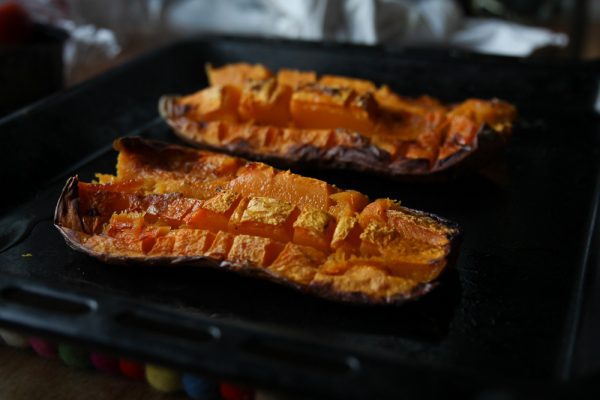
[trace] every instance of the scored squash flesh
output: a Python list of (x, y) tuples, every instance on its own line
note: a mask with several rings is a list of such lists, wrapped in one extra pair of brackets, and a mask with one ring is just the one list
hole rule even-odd
[(409, 98), (398, 95), (385, 85), (378, 87), (370, 81), (331, 75), (317, 76), (314, 72), (283, 69), (274, 74), (261, 64), (236, 63), (214, 68), (208, 65), (207, 72), (210, 86), (188, 96), (162, 96), (158, 110), (179, 136), (190, 143), (210, 148), (222, 149), (251, 158), (276, 161), (280, 164), (289, 165), (303, 162), (326, 167), (373, 171), (392, 176), (429, 174), (447, 169), (471, 155), (477, 154), (481, 159), (505, 143), (511, 133), (517, 110), (511, 104), (498, 100), (469, 99), (459, 104), (447, 105), (431, 97)]
[(56, 207), (55, 224), (71, 247), (108, 262), (119, 263), (211, 265), (264, 277), (322, 297), (344, 301), (368, 303), (398, 303), (422, 295), (431, 289), (447, 265), (451, 247), (458, 233), (457, 225), (433, 215), (409, 209), (390, 199), (371, 200), (359, 192), (341, 189), (322, 181), (275, 169), (267, 165), (230, 156), (137, 138), (120, 138), (113, 144), (119, 152), (116, 175), (97, 174), (97, 182), (86, 183), (73, 176), (67, 183)]

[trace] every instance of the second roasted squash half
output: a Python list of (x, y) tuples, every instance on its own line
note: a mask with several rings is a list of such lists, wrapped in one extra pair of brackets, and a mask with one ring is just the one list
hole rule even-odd
[(331, 75), (318, 76), (313, 72), (282, 69), (275, 74), (262, 65), (239, 63), (216, 68), (207, 66), (209, 87), (187, 96), (162, 96), (158, 110), (180, 137), (192, 144), (226, 151), (251, 158), (275, 162), (279, 165), (308, 164), (316, 166), (371, 171), (390, 176), (404, 176), (425, 175), (445, 170), (460, 163), (468, 157), (489, 155), (490, 151), (504, 145), (511, 133), (516, 110), (511, 104), (498, 100), (469, 99), (459, 104), (447, 105), (431, 97), (409, 98), (398, 95), (385, 86), (378, 87), (370, 81)]

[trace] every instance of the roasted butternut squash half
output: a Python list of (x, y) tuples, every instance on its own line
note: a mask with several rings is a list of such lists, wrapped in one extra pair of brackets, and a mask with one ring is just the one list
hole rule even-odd
[(431, 97), (409, 98), (398, 95), (385, 86), (378, 87), (370, 81), (331, 75), (318, 76), (313, 72), (283, 69), (274, 74), (264, 66), (239, 63), (216, 68), (208, 66), (207, 71), (210, 86), (188, 96), (163, 96), (159, 103), (159, 112), (179, 136), (191, 144), (226, 151), (251, 158), (275, 162), (279, 165), (306, 164), (313, 166), (371, 171), (390, 176), (411, 176), (432, 174), (466, 162), (478, 160), (479, 165), (495, 150), (506, 143), (511, 133), (517, 110), (511, 104), (498, 100), (469, 99), (459, 104), (446, 105)]
[(455, 224), (436, 216), (403, 207), (398, 201), (387, 199), (370, 200), (359, 192), (341, 189), (322, 181), (275, 169), (267, 165), (221, 154), (136, 138), (121, 138), (113, 144), (119, 152), (116, 175), (97, 174), (97, 182), (80, 182), (76, 176), (69, 179), (59, 199), (55, 213), (55, 225), (71, 247), (104, 261), (114, 263), (163, 264), (187, 264), (218, 267), (266, 278), (324, 298), (357, 303), (386, 304), (398, 303), (421, 296), (432, 289), (447, 266), (449, 255), (459, 231)]

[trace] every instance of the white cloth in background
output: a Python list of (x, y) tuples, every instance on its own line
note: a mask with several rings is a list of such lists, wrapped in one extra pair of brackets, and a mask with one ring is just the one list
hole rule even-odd
[(453, 34), (449, 43), (478, 52), (514, 56), (527, 56), (536, 49), (546, 46), (552, 46), (565, 47), (568, 43), (568, 36), (562, 33), (554, 33), (546, 29), (531, 27), (496, 19), (471, 18), (465, 20), (460, 30)]
[(567, 46), (568, 38), (565, 34), (553, 32), (547, 29), (527, 26), (496, 19), (466, 18), (457, 4), (451, 0), (243, 0), (227, 1), (192, 0), (176, 2), (167, 13), (166, 20), (168, 31), (184, 34), (203, 32), (258, 35), (310, 40), (331, 40), (367, 44), (389, 43), (401, 45), (453, 45), (479, 52), (526, 57), (538, 48), (550, 45)]
[(221, 33), (248, 34), (310, 40), (332, 40), (368, 44), (387, 42), (437, 43), (446, 41), (448, 35), (459, 28), (462, 17), (461, 9), (451, 0), (269, 0), (200, 1), (194, 0), (174, 3), (167, 16), (168, 30), (185, 34), (205, 31)]
[(115, 59), (131, 43), (148, 48), (154, 43), (164, 43), (166, 39), (201, 33), (217, 33), (277, 37), (307, 40), (324, 40), (368, 44), (388, 44), (416, 46), (457, 46), (478, 52), (516, 56), (527, 56), (538, 48), (550, 45), (566, 46), (568, 39), (566, 35), (541, 28), (531, 27), (494, 19), (466, 19), (457, 3), (452, 0), (129, 0), (108, 0), (100, 2), (73, 0), (21, 0), (36, 20), (64, 28), (71, 35), (65, 46), (66, 81), (72, 84), (79, 79), (72, 71), (92, 70)]

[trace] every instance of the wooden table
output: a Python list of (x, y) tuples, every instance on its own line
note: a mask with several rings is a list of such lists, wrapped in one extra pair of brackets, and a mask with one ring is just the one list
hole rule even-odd
[(6, 346), (0, 343), (0, 400), (69, 400), (73, 399), (100, 400), (118, 399), (131, 400), (183, 400), (188, 398), (184, 393), (170, 394), (163, 394), (151, 388), (147, 383), (131, 381), (123, 377), (113, 376), (93, 370), (78, 370), (67, 367), (58, 359), (45, 359), (38, 356), (30, 349), (17, 349)]

